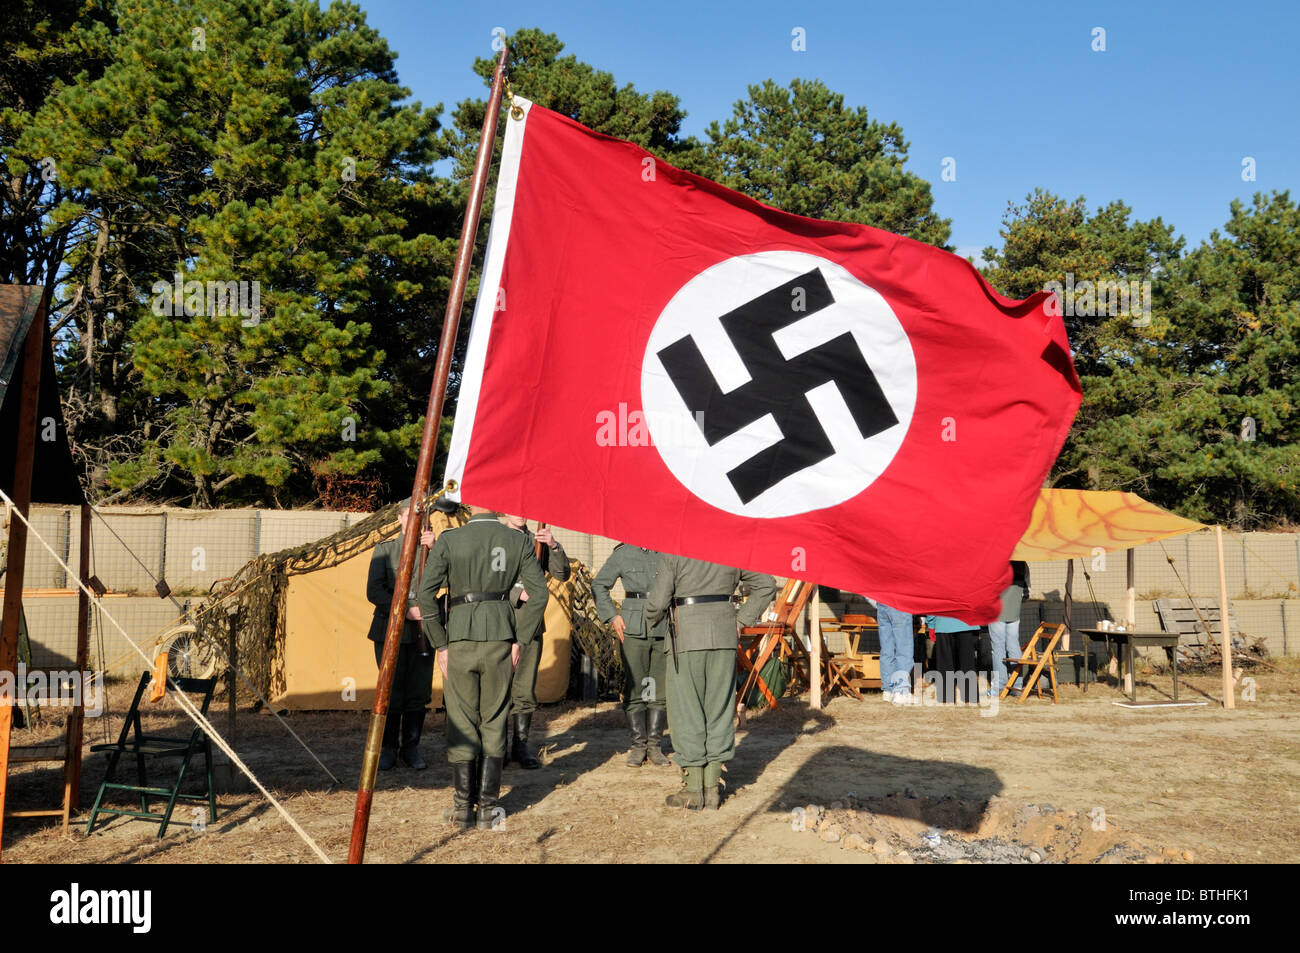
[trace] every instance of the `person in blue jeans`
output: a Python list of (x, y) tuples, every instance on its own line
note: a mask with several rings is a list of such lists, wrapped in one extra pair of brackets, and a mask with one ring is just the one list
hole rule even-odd
[(1027, 564), (1022, 561), (1012, 561), (1013, 582), (1001, 594), (1002, 608), (997, 620), (989, 623), (991, 654), (990, 688), (987, 694), (991, 697), (999, 695), (1007, 680), (1010, 664), (1002, 661), (1006, 658), (1019, 658), (1022, 653), (1019, 635), (1019, 626), (1022, 604), (1029, 594), (1029, 572)]
[(905, 705), (910, 700), (914, 641), (912, 616), (878, 602), (877, 607), (877, 617), (880, 646), (880, 665), (883, 700)]

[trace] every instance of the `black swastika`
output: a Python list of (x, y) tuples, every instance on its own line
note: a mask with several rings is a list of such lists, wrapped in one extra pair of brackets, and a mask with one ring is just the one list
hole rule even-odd
[[(657, 354), (692, 415), (699, 421), (706, 441), (711, 446), (770, 413), (775, 419), (783, 438), (727, 473), (730, 481), (743, 503), (749, 502), (784, 479), (832, 456), (835, 450), (806, 395), (815, 388), (834, 381), (865, 440), (899, 423), (855, 340), (848, 332), (786, 361), (773, 338), (773, 333), (835, 303), (820, 269), (813, 269), (725, 314), (719, 321), (750, 375), (750, 381), (724, 395), (693, 338), (689, 335), (660, 350)], [(795, 310), (793, 303), (800, 301), (800, 289), (805, 310)]]

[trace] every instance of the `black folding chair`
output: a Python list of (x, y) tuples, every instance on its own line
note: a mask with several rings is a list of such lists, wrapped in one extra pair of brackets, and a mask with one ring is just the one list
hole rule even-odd
[[(105, 778), (99, 788), (87, 827), (87, 834), (91, 833), (100, 814), (131, 816), (160, 823), (159, 839), (165, 834), (177, 800), (208, 801), (209, 822), (217, 821), (210, 740), (196, 723), (187, 738), (145, 734), (142, 729), (139, 708), (141, 700), (152, 678), (150, 671), (142, 675), (118, 740), (114, 743), (91, 745), (91, 751), (111, 751)], [(168, 690), (201, 697), (200, 713), (206, 715), (218, 679), (168, 678)], [(147, 776), (146, 759), (180, 758), (180, 766), (171, 788), (150, 787)], [(205, 761), (206, 789), (202, 794), (179, 793), (191, 758), (202, 752)], [(107, 807), (102, 804), (105, 791), (109, 789), (140, 793), (140, 811)], [(119, 783), (112, 781), (120, 758), (125, 754), (135, 755), (138, 784)], [(167, 798), (165, 810), (160, 814), (149, 811), (150, 797)]]

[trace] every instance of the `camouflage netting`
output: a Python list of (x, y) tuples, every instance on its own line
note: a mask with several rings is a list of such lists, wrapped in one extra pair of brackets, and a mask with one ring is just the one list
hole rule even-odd
[[(238, 613), (240, 671), (269, 699), (285, 691), (283, 666), (288, 581), (291, 576), (331, 568), (373, 547), (377, 542), (397, 536), (399, 504), (393, 504), (352, 526), (317, 541), (257, 557), (243, 566), (233, 577), (216, 587), (202, 611), (203, 617), (224, 633), (227, 613)], [(577, 560), (571, 560), (571, 580), (561, 584), (549, 579), (551, 591), (571, 616), (575, 665), (580, 665), (579, 652), (590, 657), (608, 686), (622, 686), (622, 665), (613, 632), (599, 622), (591, 588), (591, 571)], [(449, 520), (459, 526), (466, 516), (464, 511)], [(448, 519), (435, 511), (433, 519)]]
[(245, 564), (233, 577), (216, 587), (203, 611), (209, 621), (230, 613), (237, 613), (239, 669), (268, 698), (283, 691), (283, 653), (286, 617), (285, 612), (289, 577), (335, 566), (399, 532), (397, 516), (401, 504), (393, 504), (354, 525), (314, 542), (259, 556)]
[(589, 569), (576, 559), (570, 559), (571, 572), (569, 580), (562, 584), (551, 583), (552, 589), (560, 603), (568, 610), (571, 624), (573, 660), (569, 685), (574, 686), (580, 679), (581, 655), (590, 658), (608, 690), (621, 691), (624, 681), (623, 667), (616, 637), (612, 628), (600, 622), (591, 586), (592, 575)]

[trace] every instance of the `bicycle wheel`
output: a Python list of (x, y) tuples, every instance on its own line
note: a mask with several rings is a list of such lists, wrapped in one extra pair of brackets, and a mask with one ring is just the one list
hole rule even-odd
[(211, 678), (217, 674), (221, 661), (215, 647), (197, 633), (194, 625), (184, 624), (163, 635), (158, 642), (159, 650), (167, 652), (169, 676), (173, 678)]

